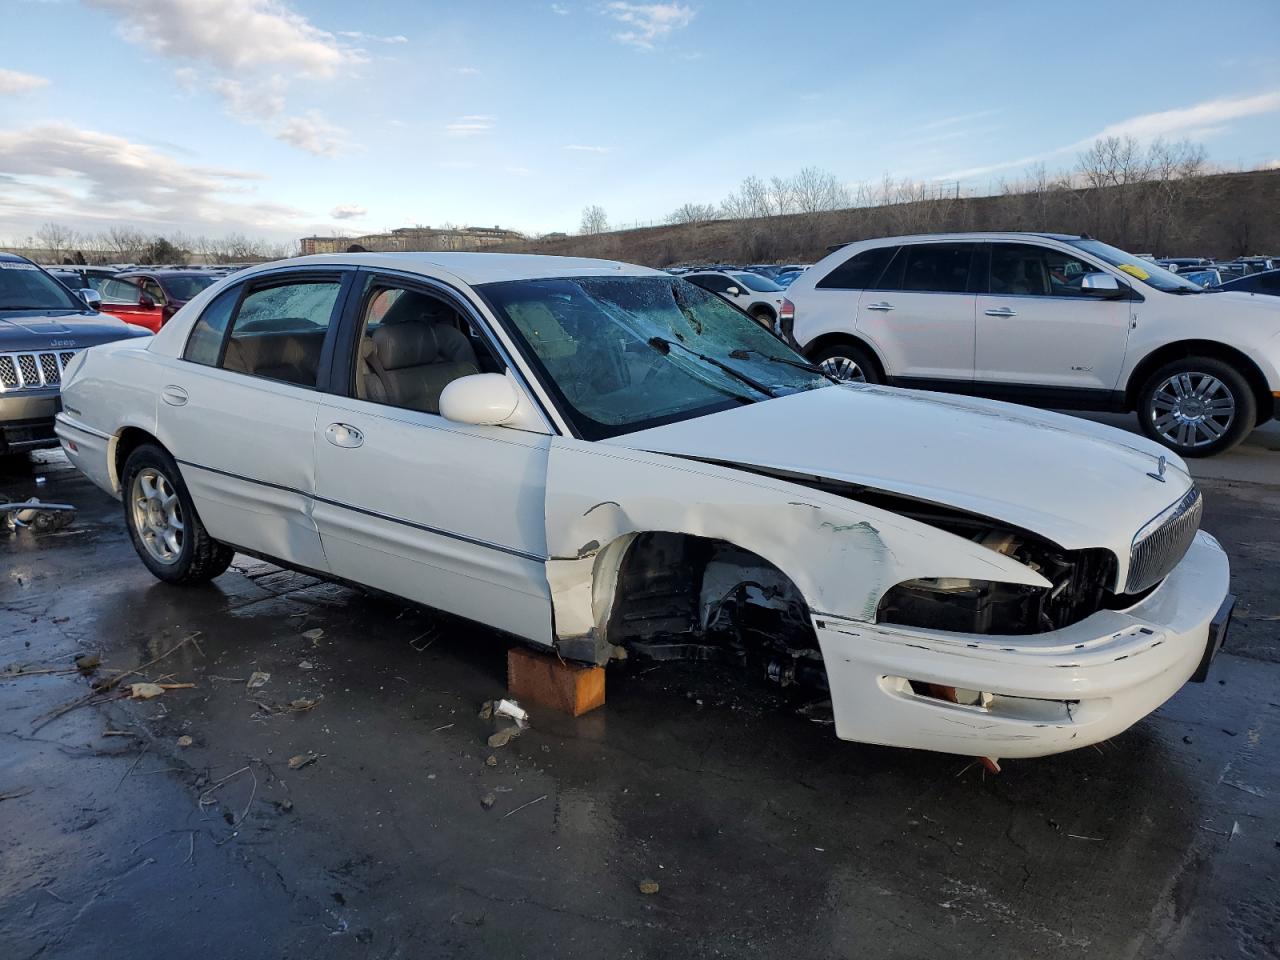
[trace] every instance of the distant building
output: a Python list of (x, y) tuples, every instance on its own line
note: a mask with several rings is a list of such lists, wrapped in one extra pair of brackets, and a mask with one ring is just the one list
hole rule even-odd
[(310, 236), (299, 240), (302, 255), (343, 252), (353, 243), (361, 245), (370, 251), (379, 252), (437, 250), (468, 250), (526, 239), (520, 232), (499, 227), (451, 227), (433, 228), (426, 226), (396, 228), (390, 232), (355, 236), (332, 237)]

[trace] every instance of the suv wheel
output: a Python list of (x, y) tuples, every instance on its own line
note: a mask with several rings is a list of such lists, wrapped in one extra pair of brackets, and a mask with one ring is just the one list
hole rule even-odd
[(843, 343), (826, 347), (816, 352), (810, 360), (825, 372), (843, 381), (859, 383), (880, 383), (882, 379), (874, 362), (867, 350), (858, 345), (850, 343)]
[(767, 308), (761, 307), (752, 311), (750, 315), (767, 330), (773, 331), (775, 327), (775, 315)]
[(133, 451), (126, 460), (122, 480), (123, 502), (126, 521), (136, 552), (155, 577), (169, 583), (186, 585), (206, 582), (223, 573), (231, 563), (235, 551), (209, 537), (196, 512), (176, 464), (168, 453), (157, 445), (144, 444)]
[(1148, 437), (1169, 447), (1183, 457), (1208, 457), (1224, 452), (1241, 442), (1256, 425), (1256, 398), (1244, 377), (1231, 365), (1215, 358), (1193, 356), (1172, 361), (1153, 372), (1139, 392), (1137, 406), (1141, 427)]

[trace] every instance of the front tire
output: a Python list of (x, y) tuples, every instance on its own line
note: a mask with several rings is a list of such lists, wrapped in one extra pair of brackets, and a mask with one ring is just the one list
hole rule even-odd
[(881, 383), (883, 379), (875, 362), (869, 351), (859, 345), (851, 343), (841, 343), (826, 347), (816, 352), (810, 359), (825, 372), (845, 382), (876, 384)]
[(1138, 392), (1137, 407), (1141, 428), (1148, 437), (1170, 448), (1183, 457), (1209, 457), (1227, 451), (1241, 442), (1255, 428), (1257, 413), (1256, 399), (1247, 381), (1235, 367), (1216, 358), (1192, 356), (1171, 361), (1153, 372)]
[(773, 313), (765, 308), (759, 308), (751, 312), (752, 318), (766, 329), (773, 332), (775, 328), (775, 317)]
[(226, 571), (234, 555), (234, 550), (211, 538), (199, 519), (175, 461), (161, 446), (145, 443), (129, 454), (122, 475), (122, 494), (125, 518), (135, 550), (144, 564), (159, 579), (171, 584), (186, 585), (205, 583)]

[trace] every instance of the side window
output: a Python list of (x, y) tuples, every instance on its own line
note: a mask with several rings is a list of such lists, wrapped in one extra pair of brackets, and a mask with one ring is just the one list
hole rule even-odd
[(341, 280), (311, 280), (279, 284), (252, 290), (245, 296), (233, 320), (220, 366), (224, 369), (312, 388), (316, 387), (322, 349), (341, 287)]
[(164, 304), (167, 299), (159, 283), (153, 279), (149, 278), (145, 278), (141, 280), (141, 286), (144, 292), (148, 294), (158, 305)]
[(186, 360), (209, 366), (216, 366), (229, 320), (241, 293), (241, 288), (237, 286), (225, 291), (213, 300), (205, 309), (191, 331), (183, 355)]
[(105, 302), (137, 305), (139, 297), (139, 288), (132, 283), (128, 281), (111, 278), (101, 278), (96, 281), (96, 287)]
[(907, 245), (902, 247), (894, 263), (895, 268), (900, 263), (902, 271), (899, 289), (905, 291), (953, 293), (964, 293), (968, 287), (971, 261), (975, 245), (970, 243), (952, 244), (927, 244)]
[(715, 275), (707, 274), (709, 275), (699, 275), (689, 278), (691, 282), (704, 289), (714, 293), (724, 293), (730, 285), (729, 281), (725, 278)]
[(1067, 297), (1088, 297), (1081, 283), (1086, 275), (1098, 272), (1094, 266), (1069, 253), (1027, 244), (994, 244), (991, 251), (990, 288), (992, 294)]
[(1280, 294), (1280, 270), (1258, 275), (1251, 289), (1259, 291), (1265, 291), (1275, 294)]
[(820, 289), (874, 289), (877, 283), (897, 248), (892, 246), (887, 246), (864, 251), (850, 258), (833, 270), (815, 285)]
[(471, 336), (469, 322), (448, 301), (427, 293), (376, 279), (370, 285), (363, 300), (354, 371), (354, 391), (357, 398), (400, 408), (438, 414), (440, 395), (451, 381), (479, 372), (499, 372), (504, 368), (483, 339)]

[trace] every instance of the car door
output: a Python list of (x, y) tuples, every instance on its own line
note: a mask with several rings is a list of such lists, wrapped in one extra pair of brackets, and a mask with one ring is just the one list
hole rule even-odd
[(468, 374), (503, 371), (509, 367), (473, 306), (449, 289), (426, 282), (373, 272), (364, 274), (343, 326), (349, 332), (335, 357), (334, 382), (345, 387), (322, 399), (313, 439), (317, 479), (314, 517), (334, 575), (491, 625), (540, 643), (552, 642), (551, 594), (546, 580), (545, 483), (550, 434), (493, 426), (451, 423), (439, 414), (439, 393), (448, 382)]
[(158, 332), (161, 324), (161, 308), (147, 297), (134, 279), (105, 278), (98, 281), (97, 288), (103, 299), (102, 310), (133, 324)]
[(979, 245), (972, 242), (943, 242), (902, 245), (872, 288), (865, 289), (859, 298), (856, 327), (877, 349), (892, 380), (909, 385), (940, 387), (972, 383), (973, 376), (976, 296), (974, 262)]
[(161, 440), (178, 462), (199, 516), (215, 539), (304, 568), (325, 572), (329, 567), (312, 514), (315, 483), (313, 436), (338, 316), (354, 270), (282, 271), (229, 287), (207, 305), (189, 336), (182, 359), (171, 364), (159, 397), (157, 417)]
[(1109, 392), (1116, 388), (1122, 370), (1131, 322), (1131, 304), (1128, 285), (1123, 286), (1120, 297), (1109, 291), (1090, 292), (1083, 284), (1083, 277), (1103, 270), (1070, 252), (1038, 244), (1014, 242), (990, 244), (989, 291), (978, 296), (975, 378), (981, 384), (1066, 390), (1065, 400), (1070, 401), (1076, 391)]

